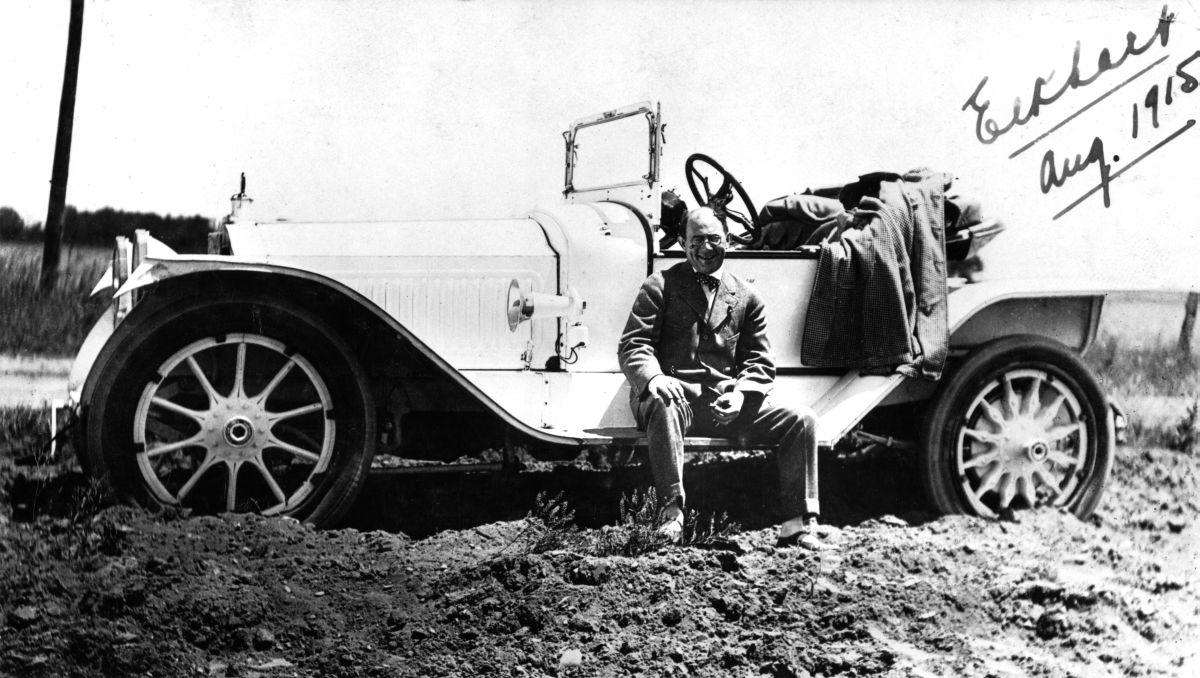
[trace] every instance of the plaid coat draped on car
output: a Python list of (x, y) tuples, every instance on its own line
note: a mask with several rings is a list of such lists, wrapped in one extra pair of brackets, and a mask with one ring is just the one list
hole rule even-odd
[(823, 245), (807, 314), (802, 346), (802, 361), (806, 366), (855, 368), (886, 374), (894, 369), (908, 376), (936, 380), (942, 374), (948, 347), (946, 268), (944, 244), (944, 192), (949, 183), (948, 174), (914, 176), (898, 183), (904, 204), (887, 203), (859, 232), (848, 232), (841, 241)]

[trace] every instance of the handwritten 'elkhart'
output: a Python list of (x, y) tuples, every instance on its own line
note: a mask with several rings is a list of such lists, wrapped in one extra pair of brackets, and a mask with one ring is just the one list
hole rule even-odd
[(1022, 116), (1022, 101), (1019, 96), (1014, 101), (1011, 118), (1003, 125), (986, 115), (991, 105), (991, 100), (979, 101), (979, 97), (988, 80), (986, 75), (961, 109), (965, 111), (969, 107), (977, 113), (975, 132), (978, 140), (984, 144), (990, 144), (1017, 126), (1023, 125), (1039, 115), (1042, 107), (1054, 103), (1068, 90), (1082, 88), (1094, 82), (1101, 74), (1120, 67), (1130, 55), (1140, 55), (1152, 47), (1157, 40), (1164, 47), (1168, 44), (1170, 27), (1174, 17), (1164, 5), (1154, 33), (1142, 45), (1137, 45), (1137, 35), (1132, 31), (1127, 32), (1125, 49), (1114, 62), (1108, 48), (1102, 49), (1098, 57), (1096, 71), (1089, 77), (1084, 77), (1080, 70), (1080, 41), (1076, 42), (1070, 75), (1055, 94), (1047, 96), (1041, 91), (1055, 75), (1054, 70), (1047, 77), (1038, 77), (1035, 81), (1029, 110)]

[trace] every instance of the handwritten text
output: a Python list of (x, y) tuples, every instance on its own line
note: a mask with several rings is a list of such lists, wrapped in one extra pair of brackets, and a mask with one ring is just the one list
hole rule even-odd
[(1154, 33), (1142, 44), (1137, 44), (1137, 35), (1132, 31), (1127, 32), (1125, 48), (1115, 62), (1108, 48), (1101, 49), (1094, 74), (1085, 77), (1080, 70), (1081, 43), (1076, 40), (1071, 72), (1056, 92), (1048, 96), (1042, 91), (1055, 75), (1053, 70), (1049, 76), (1037, 78), (1034, 83), (1032, 96), (1028, 111), (1022, 113), (1022, 100), (1018, 96), (1014, 101), (1011, 117), (1002, 124), (988, 115), (992, 102), (987, 99), (980, 101), (980, 96), (989, 79), (986, 75), (962, 107), (964, 111), (970, 108), (976, 112), (975, 136), (982, 144), (991, 144), (1015, 127), (1024, 125), (1040, 114), (1042, 107), (1055, 103), (1067, 90), (1081, 88), (1093, 83), (1101, 74), (1119, 68), (1130, 55), (1139, 55), (1147, 51), (1158, 41), (1164, 48), (1168, 44), (1170, 28), (1173, 18), (1164, 6)]

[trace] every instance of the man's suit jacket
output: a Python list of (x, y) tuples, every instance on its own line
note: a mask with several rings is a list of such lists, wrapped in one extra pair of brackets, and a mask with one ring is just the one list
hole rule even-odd
[(725, 271), (717, 288), (710, 316), (705, 294), (689, 263), (684, 261), (664, 271), (653, 273), (643, 284), (635, 301), (618, 346), (619, 363), (629, 382), (635, 399), (645, 396), (647, 384), (655, 376), (682, 370), (710, 367), (734, 382), (733, 389), (765, 395), (774, 383), (775, 368), (766, 334), (766, 321), (764, 305), (753, 286)]

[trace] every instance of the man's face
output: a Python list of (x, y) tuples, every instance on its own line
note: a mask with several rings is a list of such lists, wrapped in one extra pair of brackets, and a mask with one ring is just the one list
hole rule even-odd
[(723, 262), (728, 242), (724, 226), (711, 211), (704, 210), (688, 219), (684, 235), (680, 242), (686, 253), (687, 259), (697, 273), (711, 274), (720, 268)]

